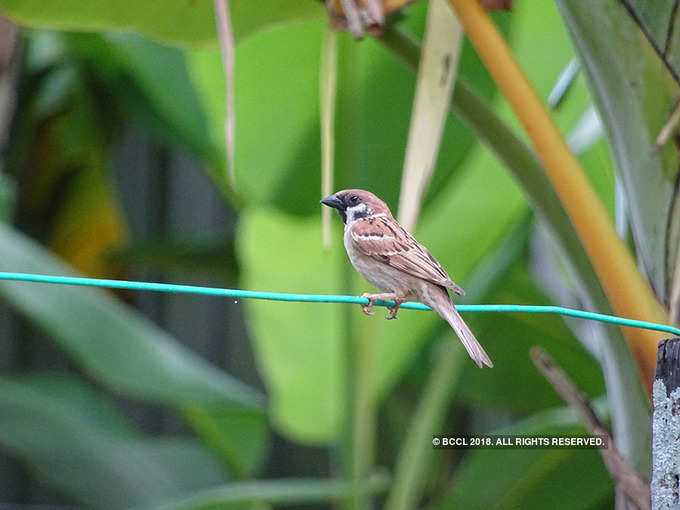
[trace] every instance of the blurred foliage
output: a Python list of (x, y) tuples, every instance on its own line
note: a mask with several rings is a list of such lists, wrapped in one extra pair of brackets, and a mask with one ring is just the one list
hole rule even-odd
[[(480, 509), (492, 507), (508, 509), (517, 508), (544, 508), (587, 509), (610, 504), (613, 486), (612, 480), (599, 459), (599, 452), (592, 450), (578, 452), (574, 450), (516, 449), (499, 450), (477, 450), (466, 456), (457, 472), (454, 482), (446, 495), (428, 508), (442, 510), (446, 508), (461, 508)], [(565, 435), (582, 434), (584, 430), (570, 410), (554, 410), (537, 414), (523, 421), (495, 430), (496, 434), (513, 434), (543, 437), (553, 435)], [(493, 465), (504, 467), (497, 470), (491, 484), (489, 469)], [(578, 497), (573, 493), (574, 487), (578, 487)], [(584, 469), (585, 464), (589, 466), (588, 470)]]
[(2, 220), (6, 220), (12, 216), (14, 208), (14, 203), (16, 192), (14, 182), (3, 173), (0, 173), (0, 217)]
[[(106, 102), (107, 92), (81, 67), (80, 62), (65, 50), (60, 37), (54, 34), (39, 34), (36, 38), (27, 41), (25, 55), (26, 72), (21, 77), (17, 120), (12, 128), (13, 134), (7, 155), (7, 168), (14, 176), (19, 188), (19, 206), (27, 220), (31, 218), (37, 227), (34, 233), (44, 239), (56, 253), (89, 275), (103, 276), (117, 271), (102, 255), (126, 238), (126, 228), (113, 192), (108, 162), (113, 126), (110, 120), (117, 117)], [(48, 222), (40, 221), (47, 216)]]
[[(253, 470), (264, 446), (265, 426), (261, 395), (246, 385), (228, 376), (180, 345), (166, 333), (138, 314), (107, 294), (95, 289), (72, 287), (63, 289), (47, 285), (38, 292), (29, 286), (3, 281), (0, 285), (0, 295), (59, 343), (88, 373), (119, 392), (189, 411), (197, 423), (199, 433), (212, 422), (222, 423), (231, 419), (238, 428), (226, 427), (220, 428), (225, 442), (237, 443), (239, 447), (223, 448), (219, 452), (226, 455), (225, 461), (239, 474)], [(18, 232), (4, 224), (0, 226), (1, 270), (48, 274), (72, 274), (72, 270)]]
[[(177, 45), (199, 46), (215, 42), (217, 35), (212, 6), (209, 2), (187, 2), (183, 0), (173, 0), (147, 5), (131, 0), (119, 0), (113, 3), (102, 0), (90, 2), (85, 7), (76, 0), (60, 0), (46, 5), (38, 0), (1, 0), (0, 11), (20, 24), (33, 27), (47, 27), (70, 31), (129, 31), (139, 33), (155, 40)], [(231, 0), (230, 5), (235, 40), (240, 40), (276, 25), (299, 22), (310, 19), (321, 19), (324, 15), (323, 7), (317, 0), (270, 0), (265, 12), (253, 8), (248, 0)]]
[[(660, 301), (669, 303), (671, 294), (669, 283), (673, 277), (680, 235), (680, 223), (674, 203), (676, 197), (675, 184), (680, 161), (676, 144), (668, 143), (658, 151), (652, 150), (652, 146), (680, 93), (679, 75), (666, 67), (645, 33), (637, 27), (636, 20), (626, 14), (626, 7), (615, 1), (603, 1), (594, 9), (585, 11), (568, 1), (558, 1), (576, 44), (583, 56), (585, 70), (591, 77), (594, 98), (598, 104), (628, 198), (632, 230), (635, 236), (642, 266)], [(670, 6), (669, 2), (659, 2), (657, 8), (645, 7), (637, 1), (644, 22), (654, 19), (658, 25), (669, 22)], [(660, 36), (666, 41), (665, 31), (656, 30), (651, 34), (655, 40)]]
[(135, 241), (109, 252), (107, 256), (112, 261), (134, 267), (138, 266), (143, 267), (150, 266), (158, 270), (170, 270), (216, 276), (225, 282), (233, 282), (237, 280), (238, 266), (234, 251), (234, 238), (202, 233), (200, 237), (193, 239), (170, 239), (166, 238)]
[(30, 374), (17, 378), (0, 380), (0, 441), (4, 448), (27, 460), (40, 476), (75, 500), (94, 508), (124, 508), (132, 506), (158, 504), (190, 492), (224, 482), (226, 478), (216, 459), (198, 441), (179, 438), (155, 438), (142, 436), (129, 425), (113, 404), (85, 385), (82, 381), (65, 378), (63, 374)]
[[(0, 186), (0, 271), (117, 276), (133, 267), (201, 272), (248, 289), (308, 293), (361, 293), (369, 288), (350, 269), (340, 240), (342, 224), (334, 217), (332, 248), (322, 251), (318, 203), (320, 184), (319, 83), (321, 41), (326, 21), (321, 1), (269, 0), (266, 11), (245, 0), (229, 1), (236, 40), (236, 189), (229, 188), (224, 168), (224, 81), (211, 2), (91, 2), (0, 0), (0, 12), (26, 26), (18, 103)], [(299, 445), (320, 446), (332, 450), (330, 472), (347, 474), (348, 455), (368, 479), (378, 464), (392, 470), (405, 439), (430, 433), (584, 433), (556, 395), (529, 362), (528, 348), (542, 344), (588, 395), (602, 396), (606, 388), (599, 363), (621, 336), (611, 331), (598, 334), (551, 316), (481, 314), (465, 316), (495, 362), (494, 370), (479, 370), (466, 359), (456, 380), (431, 374), (438, 342), (457, 342), (451, 331), (432, 313), (402, 312), (397, 322), (365, 317), (357, 309), (341, 306), (251, 301), (245, 304), (247, 327), (268, 398), (203, 360), (119, 299), (93, 289), (1, 282), (0, 298), (48, 335), (79, 366), (83, 375), (28, 374), (0, 379), (0, 447), (29, 465), (34, 473), (75, 503), (102, 508), (163, 505), (186, 507), (272, 502), (332, 501), (389, 487), (382, 477), (367, 489), (333, 480), (238, 481), (263, 476), (277, 451), (267, 449), (272, 430)], [(475, 132), (460, 117), (449, 113), (435, 170), (416, 233), (476, 302), (550, 304), (567, 295), (578, 304), (606, 310), (575, 261), (588, 264), (577, 243), (568, 244), (568, 228), (556, 229), (555, 265), (545, 272), (536, 267), (537, 223), (563, 221), (564, 211), (539, 206), (534, 217), (525, 197), (541, 193), (541, 183), (523, 181), (498, 147), (511, 147), (524, 158), (533, 159), (520, 138), (494, 135), (514, 132), (517, 125), (467, 41), (461, 55), (459, 75), (490, 109), (497, 131)], [(611, 502), (614, 490), (597, 452), (577, 450), (435, 451), (420, 469), (415, 497), (433, 508), (599, 508)], [(335, 186), (370, 188), (396, 209), (415, 81), (412, 70), (374, 38), (356, 42), (340, 34), (335, 167)], [(235, 237), (130, 239), (109, 165), (115, 136), (132, 120), (167, 147), (180, 147), (200, 159), (223, 199), (239, 211)], [(532, 84), (544, 98), (574, 53), (556, 6), (543, 2), (517, 4), (512, 12), (493, 15)], [(172, 408), (187, 422), (194, 437), (150, 437), (131, 426), (104, 390)], [(610, 401), (599, 407), (626, 436), (632, 423), (646, 424), (649, 412), (640, 409), (637, 376), (621, 363), (605, 370)], [(599, 140), (579, 157), (607, 210), (614, 212), (613, 159), (605, 142)], [(554, 118), (565, 133), (572, 130), (592, 101), (585, 78), (578, 78)], [(417, 40), (422, 38), (427, 3), (420, 1), (392, 20)], [(425, 386), (433, 399), (425, 420), (410, 422)], [(590, 25), (570, 20), (570, 31)], [(649, 100), (632, 97), (629, 102), (646, 106)], [(611, 382), (615, 371), (628, 384)], [(664, 107), (654, 103), (656, 121)], [(663, 181), (664, 196), (674, 193)]]

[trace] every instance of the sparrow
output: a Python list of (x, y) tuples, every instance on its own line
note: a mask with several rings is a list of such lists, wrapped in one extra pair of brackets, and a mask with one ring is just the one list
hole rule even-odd
[(394, 301), (387, 319), (395, 319), (401, 304), (411, 297), (428, 306), (448, 322), (463, 344), (470, 356), (480, 368), (484, 365), (492, 367), (493, 363), (455, 308), (447, 289), (459, 295), (464, 295), (463, 289), (454, 283), (433, 255), (396, 221), (386, 204), (372, 193), (358, 188), (340, 191), (321, 200), (321, 203), (337, 210), (344, 223), (344, 245), (352, 265), (363, 278), (380, 290), (379, 294), (362, 294), (370, 302), (361, 309), (371, 316), (375, 300), (381, 299)]

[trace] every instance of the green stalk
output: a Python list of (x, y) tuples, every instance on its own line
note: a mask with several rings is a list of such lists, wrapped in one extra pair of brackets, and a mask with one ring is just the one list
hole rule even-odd
[[(354, 373), (355, 381), (354, 387), (355, 391), (353, 420), (353, 446), (351, 480), (358, 489), (366, 478), (372, 473), (374, 460), (376, 407), (375, 382), (373, 376), (377, 371), (375, 365), (378, 345), (376, 341), (377, 335), (375, 329), (376, 320), (382, 319), (382, 317), (367, 318), (357, 315), (358, 311), (354, 310), (353, 320), (354, 324), (353, 330), (355, 359)], [(367, 491), (354, 490), (352, 494), (352, 503), (351, 508), (356, 509), (370, 508)], [(361, 321), (366, 324), (359, 325), (357, 321)]]
[[(343, 475), (355, 490), (349, 490), (345, 508), (352, 510), (362, 510), (370, 508), (370, 494), (360, 488), (373, 469), (375, 436), (375, 416), (376, 398), (373, 378), (377, 345), (373, 331), (375, 322), (362, 316), (356, 308), (346, 307), (343, 319), (345, 331), (344, 345), (345, 349), (345, 416), (342, 435)], [(336, 131), (337, 146), (344, 148), (338, 156), (339, 167), (344, 167), (350, 182), (358, 182), (358, 170), (362, 165), (352, 136), (353, 128), (358, 122), (361, 105), (351, 95), (362, 78), (357, 68), (360, 53), (355, 41), (344, 33), (339, 35), (337, 115), (342, 115), (349, 128)], [(348, 262), (343, 259), (344, 291), (353, 296), (356, 291), (352, 284), (356, 273)]]
[[(355, 423), (356, 382), (354, 374), (357, 363), (357, 355), (353, 337), (352, 318), (351, 314), (354, 310), (346, 306), (343, 310), (343, 322), (344, 374), (344, 407), (340, 453), (343, 478), (349, 483), (355, 480), (355, 438), (356, 434)], [(342, 273), (346, 284), (344, 290), (351, 293), (352, 289), (351, 281), (352, 277), (351, 269), (347, 263), (343, 261)], [(350, 491), (345, 505), (347, 509), (359, 508), (356, 491)]]
[(422, 399), (415, 413), (404, 444), (401, 449), (396, 467), (394, 481), (385, 506), (385, 510), (408, 510), (417, 507), (418, 500), (423, 490), (428, 472), (428, 465), (433, 454), (432, 436), (441, 430), (442, 421), (457, 380), (460, 375), (463, 364), (467, 359), (466, 353), (449, 336), (441, 341), (436, 349), (437, 358), (435, 366), (424, 391)]

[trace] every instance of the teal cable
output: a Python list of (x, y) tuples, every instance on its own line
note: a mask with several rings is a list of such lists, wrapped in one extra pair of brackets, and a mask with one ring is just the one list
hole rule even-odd
[[(234, 298), (255, 299), (290, 302), (368, 304), (368, 299), (359, 296), (298, 294), (253, 291), (199, 286), (89, 278), (43, 275), (24, 273), (0, 272), (0, 280), (35, 282), (40, 283), (63, 284), (109, 288), (178, 293), (205, 295)], [(614, 324), (671, 333), (680, 336), (680, 329), (666, 325), (555, 306), (518, 305), (506, 304), (491, 304), (489, 305), (456, 305), (457, 309), (462, 312), (497, 312), (542, 313), (556, 314)], [(400, 308), (419, 310), (431, 310), (421, 303), (407, 302), (402, 304)], [(375, 300), (377, 306), (393, 306), (395, 302), (387, 300)]]

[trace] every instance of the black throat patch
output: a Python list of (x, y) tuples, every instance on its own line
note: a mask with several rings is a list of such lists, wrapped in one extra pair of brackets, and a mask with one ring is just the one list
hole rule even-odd
[(354, 219), (357, 220), (364, 218), (368, 216), (373, 212), (366, 208), (362, 211), (358, 211), (354, 213)]

